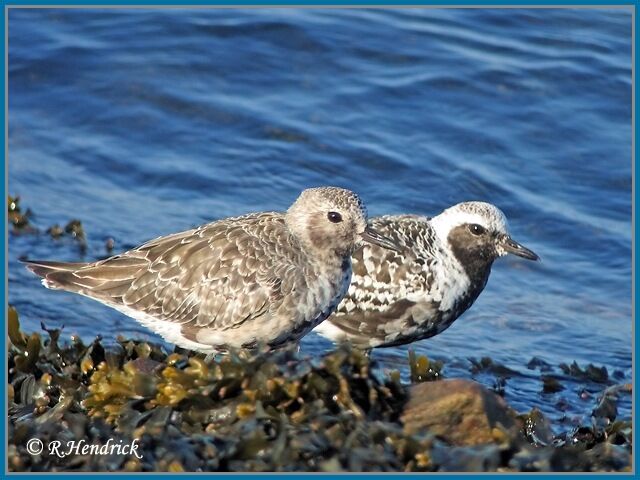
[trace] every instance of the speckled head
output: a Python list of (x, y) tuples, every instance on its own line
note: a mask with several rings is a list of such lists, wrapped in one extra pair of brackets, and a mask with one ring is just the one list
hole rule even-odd
[(492, 262), (497, 258), (511, 253), (530, 260), (538, 260), (538, 256), (532, 251), (511, 239), (508, 230), (507, 220), (501, 210), (489, 203), (473, 201), (457, 204), (445, 210), (440, 214), (432, 219), (431, 223), (441, 240), (448, 243), (455, 255), (470, 275), (477, 275), (484, 276), (490, 269)]
[(479, 224), (487, 230), (505, 234), (508, 234), (508, 225), (506, 217), (500, 209), (489, 203), (477, 201), (471, 201), (457, 204), (448, 208), (432, 220), (432, 224), (441, 238), (446, 239), (451, 230), (459, 225), (470, 224)]
[(287, 211), (285, 220), (289, 228), (307, 247), (317, 251), (335, 253), (342, 257), (349, 255), (365, 240), (387, 248), (395, 248), (391, 241), (373, 231), (368, 225), (368, 219), (366, 207), (360, 197), (352, 191), (336, 187), (319, 187), (304, 190), (293, 205)]

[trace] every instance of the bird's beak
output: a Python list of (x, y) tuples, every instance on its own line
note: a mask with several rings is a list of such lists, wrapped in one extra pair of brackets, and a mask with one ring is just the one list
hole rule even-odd
[(525, 247), (519, 243), (515, 241), (507, 235), (505, 235), (500, 242), (502, 248), (505, 252), (513, 254), (526, 259), (535, 261), (539, 260), (539, 256), (531, 250)]
[(401, 248), (393, 241), (387, 237), (384, 236), (375, 230), (368, 226), (367, 226), (364, 231), (360, 234), (362, 239), (367, 242), (381, 247), (387, 249), (399, 252), (401, 251)]

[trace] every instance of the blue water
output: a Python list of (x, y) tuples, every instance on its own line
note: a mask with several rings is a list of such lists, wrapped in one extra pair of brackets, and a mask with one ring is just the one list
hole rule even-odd
[[(46, 235), (11, 235), (9, 241), (9, 301), (17, 307), (26, 330), (38, 329), (41, 321), (87, 338), (122, 335), (160, 340), (132, 320), (83, 297), (45, 290), (17, 261), (18, 257), (86, 261), (105, 256), (104, 240), (113, 236), (118, 252), (152, 238), (223, 217), (261, 210), (285, 210), (304, 187), (333, 184), (353, 189), (365, 199), (371, 215), (399, 212), (435, 214), (455, 202), (477, 199), (495, 203), (508, 215), (513, 236), (543, 257), (541, 264), (510, 257), (497, 261), (487, 287), (473, 308), (442, 335), (413, 345), (417, 351), (445, 361), (445, 377), (470, 377), (468, 357), (489, 356), (522, 374), (506, 381), (506, 398), (522, 411), (537, 405), (555, 420), (569, 422), (589, 413), (602, 386), (591, 385), (592, 399), (580, 400), (581, 384), (554, 395), (541, 395), (540, 374), (525, 367), (534, 355), (557, 367), (560, 362), (603, 365), (622, 382), (630, 381), (632, 360), (631, 223), (631, 14), (629, 10), (439, 9), (328, 9), (92, 10), (12, 9), (9, 13), (9, 191), (35, 212), (33, 222), (40, 229), (78, 217), (87, 232), (88, 248), (84, 255), (72, 239), (53, 240)], [(376, 351), (375, 356), (385, 368), (405, 368), (407, 347)], [(318, 354), (330, 345), (313, 334), (305, 338), (303, 353)], [(630, 415), (630, 398), (622, 401), (621, 416)], [(567, 414), (555, 405), (564, 398), (571, 406)], [(491, 386), (495, 375), (473, 376)]]

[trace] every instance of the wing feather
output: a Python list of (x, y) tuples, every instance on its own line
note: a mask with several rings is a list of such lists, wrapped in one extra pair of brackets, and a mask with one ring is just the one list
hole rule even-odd
[(332, 317), (328, 321), (348, 336), (352, 342), (369, 344), (376, 339), (388, 339), (389, 324), (396, 322), (413, 323), (412, 312), (416, 306), (409, 298), (413, 293), (428, 290), (434, 280), (428, 267), (436, 261), (435, 243), (435, 233), (428, 222), (428, 218), (415, 215), (379, 216), (371, 220), (372, 226), (379, 232), (395, 241), (403, 249), (399, 253), (371, 245), (366, 245), (355, 252), (352, 258), (353, 266), (352, 282), (347, 294)]
[(274, 284), (278, 282), (278, 293), (284, 288), (294, 288), (291, 282), (284, 285), (276, 280), (281, 272), (273, 267), (281, 262), (287, 264), (287, 257), (279, 253), (268, 243), (275, 241), (284, 243), (293, 241), (281, 215), (274, 213), (261, 213), (211, 223), (195, 229), (152, 240), (128, 252), (91, 264), (69, 264), (50, 262), (34, 262), (28, 265), (34, 272), (46, 278), (53, 287), (77, 292), (116, 307), (128, 307), (162, 320), (223, 330), (235, 327), (249, 319), (268, 314), (271, 302), (274, 298)]

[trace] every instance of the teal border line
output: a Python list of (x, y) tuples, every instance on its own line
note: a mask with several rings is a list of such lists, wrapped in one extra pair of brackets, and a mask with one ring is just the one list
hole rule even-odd
[[(179, 8), (192, 7), (248, 7), (252, 6), (297, 7), (386, 7), (410, 6), (419, 7), (495, 7), (579, 7), (630, 8), (634, 10), (633, 47), (634, 67), (632, 80), (633, 88), (633, 120), (639, 104), (635, 89), (637, 82), (635, 71), (640, 43), (637, 33), (640, 26), (637, 9), (640, 0), (621, 2), (587, 0), (553, 1), (544, 0), (511, 2), (496, 0), (486, 2), (465, 0), (453, 2), (444, 0), (429, 2), (410, 0), (401, 0), (397, 2), (373, 0), (366, 1), (354, 0), (348, 2), (326, 1), (299, 1), (281, 0), (276, 2), (263, 0), (245, 1), (218, 1), (188, 0), (180, 4), (176, 1), (158, 0), (132, 1), (128, 2), (108, 0), (98, 1), (8, 1), (2, 0), (2, 38), (2, 73), (0, 81), (4, 98), (2, 116), (2, 140), (4, 175), (2, 186), (3, 199), (8, 195), (8, 150), (5, 142), (8, 132), (7, 122), (8, 102), (5, 78), (7, 71), (6, 33), (8, 7), (138, 7), (163, 6)], [(635, 319), (635, 302), (640, 293), (635, 277), (640, 262), (637, 255), (635, 240), (640, 230), (636, 221), (636, 208), (638, 204), (638, 192), (634, 185), (640, 150), (638, 146), (638, 125), (636, 121), (633, 130), (633, 165), (632, 216), (633, 240), (632, 247), (634, 307), (633, 312), (634, 331), (633, 366), (633, 428), (636, 433), (639, 423), (634, 411), (637, 405), (636, 374), (639, 364), (635, 349), (638, 344), (639, 333)], [(470, 478), (477, 476), (469, 473), (435, 473), (413, 474), (394, 473), (384, 474), (361, 473), (328, 474), (296, 473), (292, 474), (224, 473), (212, 473), (207, 474), (223, 480), (241, 477), (261, 478), (266, 477), (307, 478), (312, 475), (324, 478), (343, 478), (347, 476), (373, 476), (387, 478), (399, 478), (435, 476), (442, 477)], [(155, 472), (134, 474), (110, 472), (98, 473), (58, 472), (55, 477), (76, 476), (98, 478), (114, 474), (121, 478), (160, 478), (168, 476), (193, 477), (202, 473), (181, 473)], [(8, 236), (7, 211), (3, 209), (4, 225), (4, 246), (0, 268), (6, 286), (3, 290), (4, 310), (2, 315), (4, 332), (6, 332), (6, 308), (8, 300), (7, 258)], [(11, 473), (7, 471), (7, 440), (6, 435), (8, 418), (0, 431), (4, 451), (1, 457), (2, 472), (11, 477), (24, 476), (31, 478), (51, 478), (51, 473)], [(529, 478), (541, 476), (548, 478), (585, 478), (595, 476), (588, 473), (577, 472), (566, 474), (534, 474), (520, 473), (488, 474), (506, 478)], [(633, 451), (633, 461), (632, 472), (622, 472), (595, 474), (597, 478), (615, 477), (632, 478), (637, 466), (638, 454), (636, 446)], [(8, 406), (6, 387), (7, 357), (4, 353), (4, 366), (1, 373), (2, 383), (1, 387), (5, 413)], [(7, 339), (5, 334), (3, 345), (6, 353)]]
[(286, 0), (272, 1), (264, 0), (242, 1), (223, 1), (187, 0), (183, 2), (163, 0), (151, 0), (117, 1), (111, 0), (95, 1), (65, 1), (55, 2), (43, 0), (25, 1), (3, 1), (4, 6), (27, 7), (48, 7), (84, 7), (112, 7), (116, 6), (131, 7), (160, 6), (183, 7), (205, 6), (220, 7), (249, 7), (254, 6), (277, 7), (367, 7), (400, 7), (404, 6), (427, 7), (533, 7), (569, 7), (573, 6), (600, 7), (629, 7), (636, 6), (640, 0), (621, 1), (575, 0), (556, 1), (548, 0), (521, 1), (512, 2), (501, 0), (492, 0), (485, 2), (474, 0), (462, 0), (454, 2), (444, 0), (437, 0), (430, 2), (412, 0), (386, 1), (376, 0), (328, 1), (302, 1)]
[[(7, 13), (7, 8), (2, 8), (2, 19), (0, 28), (2, 40), (0, 50), (2, 53), (2, 75), (0, 75), (0, 83), (2, 90), (3, 99), (2, 118), (2, 140), (3, 164), (4, 180), (2, 183), (2, 197), (6, 202), (8, 186), (8, 146), (5, 142), (8, 137), (8, 131), (7, 127), (8, 97), (4, 78), (8, 75), (6, 55), (5, 49), (7, 45), (5, 41), (6, 35), (5, 29)], [(5, 226), (3, 238), (2, 259), (0, 263), (0, 270), (4, 280), (2, 298), (3, 298), (2, 329), (3, 335), (7, 330), (6, 323), (6, 316), (8, 301), (8, 278), (7, 274), (8, 250), (8, 227), (7, 218), (8, 214), (7, 210), (2, 209), (3, 215), (3, 223)], [(8, 415), (4, 418), (4, 423), (0, 431), (0, 437), (2, 440), (3, 454), (1, 459), (2, 471), (7, 472), (8, 438), (5, 438), (8, 428)], [(7, 376), (8, 360), (5, 353), (2, 370), (0, 376), (2, 384), (1, 390), (3, 399), (2, 403), (4, 408), (4, 412), (8, 414)], [(7, 352), (8, 344), (8, 340), (5, 335), (4, 341), (2, 343), (4, 349), (2, 353)]]
[[(638, 143), (638, 124), (636, 116), (638, 111), (637, 82), (636, 70), (638, 63), (638, 55), (640, 43), (638, 33), (640, 21), (636, 2), (634, 6), (633, 18), (632, 73), (632, 120), (633, 124), (632, 133), (632, 227), (632, 280), (633, 294), (632, 305), (633, 339), (632, 351), (633, 359), (632, 386), (633, 390), (632, 397), (632, 417), (633, 432), (637, 431), (639, 422), (637, 417), (638, 395), (636, 383), (639, 361), (636, 349), (638, 345), (639, 332), (636, 320), (636, 312), (639, 289), (636, 279), (639, 263), (637, 252), (637, 241), (639, 229), (636, 219), (638, 202), (638, 192), (635, 179), (638, 169), (639, 148)], [(637, 472), (638, 456), (637, 447), (633, 447), (632, 463), (632, 471)]]
[[(632, 122), (634, 122), (632, 132), (632, 152), (633, 156), (632, 169), (632, 249), (633, 269), (632, 273), (633, 299), (632, 317), (633, 326), (632, 331), (634, 335), (632, 352), (633, 358), (632, 366), (633, 370), (632, 375), (632, 410), (633, 416), (632, 420), (633, 430), (637, 431), (639, 422), (637, 417), (638, 395), (636, 382), (639, 362), (637, 351), (639, 334), (636, 313), (639, 288), (636, 279), (639, 263), (637, 252), (637, 241), (639, 229), (636, 219), (638, 202), (638, 192), (635, 179), (638, 169), (639, 148), (638, 143), (638, 124), (636, 116), (638, 111), (637, 82), (636, 70), (638, 63), (638, 55), (640, 43), (638, 32), (640, 21), (636, 2), (634, 6), (633, 19), (633, 31), (632, 62), (633, 66), (632, 73)], [(633, 461), (632, 470), (637, 472), (638, 460), (637, 447), (633, 447)]]

